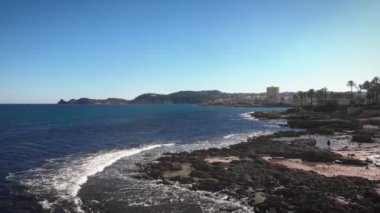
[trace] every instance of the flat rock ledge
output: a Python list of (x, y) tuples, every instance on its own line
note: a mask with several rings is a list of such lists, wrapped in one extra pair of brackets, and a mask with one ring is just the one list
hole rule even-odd
[(355, 159), (348, 158), (328, 150), (318, 149), (312, 140), (294, 140), (290, 142), (280, 141), (272, 139), (287, 136), (293, 137), (305, 133), (289, 132), (281, 132), (268, 136), (262, 136), (250, 139), (245, 143), (236, 144), (228, 148), (203, 150), (188, 152), (166, 154), (155, 161), (141, 167), (141, 178), (152, 179), (159, 179), (166, 184), (178, 183), (183, 184), (193, 190), (202, 190), (223, 193), (230, 197), (241, 200), (242, 204), (254, 207), (255, 212), (380, 212), (380, 181), (353, 176), (333, 175), (326, 174), (302, 168), (295, 168), (280, 162), (286, 162), (292, 165), (312, 166), (311, 164), (317, 164), (335, 165), (334, 161), (349, 165), (354, 165), (362, 168), (365, 162)]

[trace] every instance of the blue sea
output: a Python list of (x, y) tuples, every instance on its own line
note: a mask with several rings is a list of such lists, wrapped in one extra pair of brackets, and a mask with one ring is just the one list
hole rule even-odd
[(167, 152), (176, 152), (227, 146), (246, 140), (246, 137), (272, 133), (287, 128), (278, 126), (284, 121), (261, 121), (250, 117), (247, 113), (255, 111), (282, 110), (286, 108), (238, 108), (185, 105), (139, 105), (0, 105), (0, 212), (152, 212), (157, 208), (161, 212), (212, 212), (232, 207), (249, 212), (249, 207), (242, 206), (239, 201), (227, 198), (221, 194), (191, 191), (184, 186), (174, 185), (165, 185), (159, 182), (137, 178), (138, 165), (148, 162)]

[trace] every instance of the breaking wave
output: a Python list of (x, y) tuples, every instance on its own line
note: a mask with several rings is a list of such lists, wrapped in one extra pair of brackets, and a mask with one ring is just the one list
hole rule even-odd
[(137, 148), (117, 150), (105, 151), (93, 154), (89, 154), (79, 158), (71, 156), (61, 159), (56, 159), (50, 160), (44, 165), (38, 168), (15, 174), (8, 175), (7, 179), (11, 181), (14, 180), (19, 179), (21, 185), (25, 186), (28, 190), (28, 192), (40, 199), (40, 204), (43, 208), (50, 209), (54, 209), (56, 205), (65, 204), (71, 204), (72, 208), (71, 211), (84, 212), (81, 208), (82, 200), (77, 196), (82, 185), (86, 183), (89, 177), (103, 171), (105, 168), (110, 166), (119, 160), (126, 157), (138, 154), (142, 152), (165, 146), (170, 146), (174, 144), (157, 144), (155, 145), (149, 145)]
[(253, 114), (251, 113), (255, 113), (253, 112), (246, 112), (248, 113), (244, 113), (240, 114), (240, 117), (247, 120), (251, 120), (254, 121), (255, 120), (259, 120), (251, 115)]

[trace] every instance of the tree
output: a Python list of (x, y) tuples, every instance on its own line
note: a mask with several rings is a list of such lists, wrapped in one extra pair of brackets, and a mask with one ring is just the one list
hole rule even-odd
[(373, 100), (375, 104), (378, 104), (378, 97), (380, 93), (380, 78), (376, 76), (376, 77), (373, 78), (371, 82), (372, 86)]
[(324, 104), (327, 104), (328, 93), (328, 89), (325, 87), (323, 88), (322, 89), (324, 96)]
[(377, 76), (375, 76), (372, 81), (372, 83), (377, 84), (379, 84), (380, 82), (380, 78)]
[(347, 82), (347, 87), (348, 85), (351, 89), (351, 102), (353, 99), (353, 87), (357, 86), (355, 85), (357, 84), (353, 81), (351, 80)]
[(362, 92), (363, 88), (363, 84), (359, 84), (359, 86), (358, 84), (356, 88), (357, 90), (358, 103), (362, 104), (362, 103), (366, 101), (364, 100), (363, 99)]
[(347, 82), (347, 86), (351, 88), (351, 94), (353, 91), (353, 87), (357, 86), (356, 85), (354, 81), (351, 80)]
[(362, 89), (366, 90), (366, 97), (368, 106), (370, 103), (371, 105), (371, 94), (370, 96), (371, 90), (370, 92), (371, 88), (371, 83), (369, 81), (365, 81), (361, 86)]
[(299, 98), (297, 94), (295, 94), (294, 93), (293, 98), (294, 105), (298, 105), (299, 103), (298, 104)]
[(315, 93), (314, 89), (310, 89), (307, 93), (307, 95), (310, 99), (310, 105), (313, 106), (313, 98)]
[(321, 89), (320, 89), (315, 92), (315, 96), (317, 99), (319, 105), (327, 104), (327, 90), (329, 90), (325, 87)]
[(300, 100), (300, 106), (303, 107), (305, 97), (305, 93), (301, 91), (299, 91), (298, 94), (298, 96)]
[(322, 89), (318, 90), (317, 89), (315, 96), (318, 104), (321, 105), (322, 102), (323, 104), (323, 94), (324, 96), (323, 91)]

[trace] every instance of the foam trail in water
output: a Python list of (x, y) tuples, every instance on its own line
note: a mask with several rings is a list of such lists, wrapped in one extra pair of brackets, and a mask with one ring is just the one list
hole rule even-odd
[(160, 147), (175, 145), (173, 144), (159, 144), (155, 145), (150, 145), (142, 147), (122, 150), (114, 150), (90, 154), (84, 157), (74, 158), (73, 159), (69, 158), (62, 161), (57, 161), (51, 160), (43, 167), (32, 170), (26, 172), (26, 178), (21, 180), (21, 183), (29, 188), (31, 193), (36, 193), (41, 198), (48, 197), (49, 201), (45, 199), (39, 203), (45, 208), (55, 208), (53, 206), (61, 202), (72, 202), (75, 206), (74, 210), (78, 212), (82, 212), (80, 206), (82, 202), (79, 197), (77, 197), (79, 191), (82, 185), (87, 182), (89, 176), (91, 176), (103, 171), (106, 167), (110, 166), (119, 160), (123, 158), (137, 154), (142, 152)]
[(163, 145), (152, 145), (141, 148), (137, 148), (117, 151), (113, 151), (106, 153), (89, 157), (83, 160), (81, 164), (72, 167), (64, 168), (61, 172), (61, 176), (66, 177), (68, 181), (56, 183), (56, 189), (65, 190), (67, 194), (72, 196), (76, 196), (81, 187), (81, 185), (87, 182), (88, 177), (96, 174), (102, 171), (107, 167), (111, 165), (122, 158), (133, 155), (137, 154), (144, 151), (160, 147)]
[(240, 117), (247, 120), (258, 120), (258, 119), (252, 116), (253, 115), (251, 114), (255, 112), (248, 112), (246, 113), (240, 114)]
[(107, 167), (113, 164), (122, 158), (137, 154), (144, 151), (150, 150), (156, 148), (163, 146), (161, 145), (151, 145), (141, 148), (135, 148), (126, 150), (114, 151), (109, 152), (94, 156), (89, 157), (83, 160), (81, 164), (77, 166), (66, 168), (61, 172), (61, 176), (66, 176), (67, 180), (59, 183), (55, 184), (55, 188), (65, 192), (70, 196), (74, 198), (74, 202), (77, 206), (77, 211), (82, 212), (80, 206), (82, 202), (77, 196), (78, 193), (82, 185), (87, 182), (89, 176), (91, 176), (102, 171)]
[(228, 135), (227, 135), (222, 138), (227, 139), (228, 139), (236, 135), (237, 134), (230, 134)]

